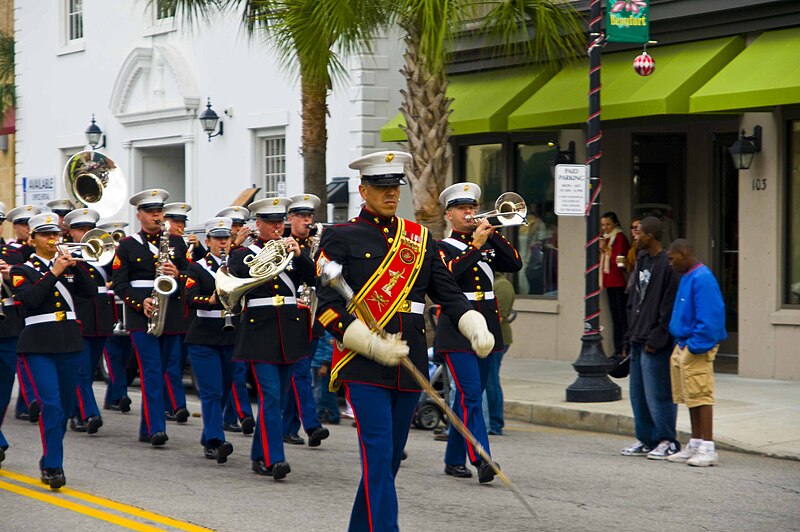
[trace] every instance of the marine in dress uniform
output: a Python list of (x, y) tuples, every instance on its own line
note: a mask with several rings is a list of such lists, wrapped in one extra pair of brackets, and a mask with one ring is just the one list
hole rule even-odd
[[(115, 321), (112, 295), (108, 294), (108, 274), (100, 264), (81, 260), (76, 267), (84, 269), (97, 286), (97, 294), (91, 298), (76, 298), (76, 313), (80, 322), (83, 341), (79, 379), (76, 391), (77, 403), (70, 422), (70, 428), (75, 431), (93, 434), (104, 424), (95, 398), (92, 386), (96, 369), (102, 356), (107, 338), (112, 334)], [(76, 209), (65, 215), (63, 219), (73, 242), (79, 242), (89, 230), (95, 228), (100, 215), (94, 210), (86, 207)], [(82, 253), (76, 252), (73, 256), (80, 257)]]
[[(323, 333), (322, 326), (316, 323), (312, 325), (311, 341), (309, 347), (309, 356), (296, 361), (288, 392), (284, 397), (283, 416), (283, 438), (285, 443), (302, 445), (306, 442), (298, 434), (301, 424), (309, 438), (308, 443), (310, 447), (318, 447), (322, 440), (330, 436), (328, 429), (323, 427), (318, 418), (312, 387), (310, 364), (318, 342)], [(298, 242), (303, 256), (310, 257), (310, 226), (314, 220), (314, 214), (320, 203), (320, 198), (311, 194), (300, 194), (289, 198), (291, 202), (288, 207), (288, 218), (291, 236)], [(309, 301), (304, 301), (301, 306), (310, 314)], [(304, 291), (305, 285), (299, 288), (299, 294)]]
[[(1, 430), (4, 417), (9, 404), (16, 372), (17, 360), (17, 342), (22, 324), (20, 314), (12, 296), (10, 285), (11, 278), (10, 273), (11, 267), (22, 262), (21, 254), (4, 244), (0, 248), (0, 272), (2, 285), (0, 295), (0, 303), (5, 318), (0, 321), (0, 463), (4, 460), (8, 444)], [(5, 219), (5, 205), (0, 201), (0, 217)]]
[[(253, 434), (255, 423), (247, 385), (247, 376), (248, 366), (246, 362), (234, 361), (232, 365), (232, 388), (223, 412), (224, 426), (225, 431), (240, 432), (246, 435)], [(250, 212), (246, 207), (238, 206), (229, 206), (217, 213), (215, 217), (223, 217), (230, 218), (232, 222), (231, 229), (232, 237), (231, 252), (242, 244), (249, 234), (249, 230), (244, 229), (244, 225), (250, 217)]]
[[(131, 344), (129, 332), (124, 329), (123, 314), (123, 301), (110, 288), (108, 293), (114, 302), (114, 316), (115, 326), (112, 334), (106, 338), (104, 353), (109, 376), (104, 402), (104, 409), (126, 413), (130, 411), (131, 400), (127, 393), (127, 373), (126, 369), (131, 355)], [(119, 221), (109, 221), (98, 224), (98, 228), (103, 229), (112, 234), (116, 233), (121, 234), (123, 239), (128, 222)], [(104, 266), (108, 280), (112, 275), (112, 264)]]
[[(15, 208), (7, 213), (7, 219), (12, 223), (12, 227), (15, 237), (6, 244), (8, 248), (19, 253), (21, 258), (21, 262), (27, 261), (34, 249), (28, 244), (30, 233), (28, 222), (31, 217), (40, 213), (40, 208), (32, 205), (23, 205)], [(15, 408), (15, 417), (19, 419), (27, 419), (33, 423), (38, 422), (39, 412), (39, 406), (34, 397), (26, 375), (18, 365), (17, 371), (20, 389)]]
[(68, 225), (64, 219), (67, 214), (77, 207), (68, 199), (62, 198), (49, 201), (46, 205), (46, 209), (43, 209), (43, 212), (49, 211), (55, 213), (58, 217), (58, 224), (62, 231), (63, 242), (73, 242), (72, 236), (70, 234)]
[[(281, 420), (281, 398), (286, 393), (291, 377), (294, 363), (299, 359), (308, 356), (310, 328), (307, 312), (298, 308), (296, 299), (297, 287), (306, 282), (314, 282), (315, 272), (313, 262), (307, 257), (302, 256), (297, 241), (289, 238), (282, 240), (293, 257), (290, 268), (245, 294), (245, 309), (241, 316), (241, 329), (234, 351), (234, 360), (248, 362), (256, 384), (259, 404), (257, 422), (251, 452), (252, 468), (254, 472), (281, 480), (291, 471), (284, 454)], [(248, 266), (244, 262), (247, 257), (257, 254), (268, 240), (281, 240), (288, 198), (267, 198), (250, 204), (248, 209), (257, 216), (256, 225), (259, 238), (253, 245), (234, 250), (228, 261), (230, 274), (240, 278), (251, 277)]]
[[(488, 220), (482, 218), (477, 225), (469, 218), (474, 215), (481, 192), (479, 187), (472, 183), (457, 183), (445, 189), (439, 199), (453, 228), (451, 236), (437, 242), (438, 252), (474, 309), (482, 314), (493, 336), (492, 356), (502, 351), (503, 344), (497, 305), (492, 288), (495, 272), (515, 272), (521, 270), (522, 262), (515, 248), (499, 233), (494, 230)], [(446, 314), (438, 320), (434, 344), (435, 351), (444, 355), (456, 387), (453, 410), (486, 450), (490, 450), (488, 436), (482, 411), (482, 399), (490, 369), (490, 358), (475, 353), (467, 339), (462, 336)], [(445, 474), (467, 479), (473, 475), (465, 466), (466, 456), (477, 469), (480, 483), (493, 481), (494, 473), (489, 463), (485, 462), (459, 432), (450, 429), (445, 456)]]
[(470, 337), (477, 350), (488, 352), (493, 341), (482, 316), (473, 310), (435, 250), (427, 229), (413, 222), (395, 216), (404, 176), (404, 166), (411, 158), (409, 154), (400, 152), (378, 152), (353, 161), (349, 166), (361, 172), (360, 194), (366, 203), (357, 217), (324, 231), (317, 257), (318, 269), (327, 259), (341, 264), (345, 280), (388, 333), (400, 335), (382, 338), (351, 313), (342, 297), (334, 288), (317, 283), (318, 319), (343, 346), (336, 345), (331, 373), (332, 386), (342, 382), (357, 425), (362, 465), (362, 476), (351, 514), (349, 531), (382, 531), (397, 530), (398, 505), (394, 482), (400, 463), (419, 393), (418, 385), (408, 373), (398, 366), (405, 355), (426, 376), (428, 365), (423, 311), (425, 294), (443, 307), (443, 312)]
[[(205, 222), (207, 255), (201, 260), (190, 264), (187, 274), (186, 287), (187, 306), (196, 311), (196, 316), (192, 321), (186, 336), (186, 343), (197, 383), (202, 407), (203, 432), (200, 443), (204, 448), (204, 457), (214, 459), (219, 463), (225, 463), (233, 450), (232, 444), (225, 440), (223, 428), (223, 409), (231, 389), (232, 357), (236, 329), (225, 330), (225, 311), (216, 294), (216, 272), (223, 263), (222, 254), (228, 254), (231, 240), (231, 218), (215, 217)], [(233, 328), (238, 325), (238, 316), (233, 316), (230, 321)]]
[[(129, 202), (137, 208), (137, 217), (142, 228), (139, 232), (120, 241), (112, 267), (112, 286), (115, 292), (124, 302), (125, 322), (130, 334), (138, 364), (142, 386), (142, 417), (139, 430), (139, 440), (157, 446), (163, 445), (168, 439), (165, 426), (164, 375), (167, 367), (181, 356), (178, 334), (185, 334), (186, 307), (180, 286), (168, 299), (164, 333), (158, 337), (147, 334), (148, 317), (152, 303), (151, 296), (161, 237), (160, 224), (162, 220), (164, 200), (169, 196), (163, 189), (149, 189), (132, 196)], [(181, 271), (185, 271), (188, 266), (186, 259), (186, 247), (181, 237), (169, 235), (169, 261), (163, 267), (163, 273), (179, 281)], [(184, 419), (188, 419), (188, 412), (184, 411)]]
[(11, 274), (14, 298), (21, 303), (25, 317), (25, 326), (20, 334), (17, 349), (21, 357), (23, 370), (31, 381), (32, 390), (41, 407), (40, 425), (43, 453), (40, 464), (42, 482), (54, 489), (62, 487), (66, 482), (63, 470), (63, 438), (66, 431), (67, 417), (74, 405), (76, 384), (78, 379), (82, 341), (79, 324), (75, 312), (75, 297), (90, 298), (96, 294), (97, 286), (85, 270), (77, 267), (74, 259), (68, 255), (56, 255), (56, 244), (61, 232), (55, 214), (43, 213), (32, 217), (29, 221), (36, 250), (26, 263), (12, 266)]

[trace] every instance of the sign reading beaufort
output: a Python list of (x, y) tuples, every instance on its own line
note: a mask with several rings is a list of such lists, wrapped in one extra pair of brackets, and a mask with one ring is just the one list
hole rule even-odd
[(589, 165), (571, 164), (561, 164), (555, 166), (555, 214), (562, 216), (585, 216), (588, 197)]

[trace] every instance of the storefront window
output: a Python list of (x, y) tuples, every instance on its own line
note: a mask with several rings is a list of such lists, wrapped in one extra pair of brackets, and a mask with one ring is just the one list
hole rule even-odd
[(790, 121), (789, 134), (789, 170), (788, 174), (789, 180), (787, 194), (787, 251), (786, 255), (787, 261), (787, 273), (786, 277), (784, 303), (792, 305), (800, 305), (800, 203), (798, 199), (800, 195), (800, 120)]
[(464, 180), (475, 183), (480, 187), (482, 192), (479, 212), (483, 212), (494, 208), (495, 199), (502, 193), (504, 168), (505, 163), (503, 153), (503, 144), (496, 143), (465, 146), (464, 151)]

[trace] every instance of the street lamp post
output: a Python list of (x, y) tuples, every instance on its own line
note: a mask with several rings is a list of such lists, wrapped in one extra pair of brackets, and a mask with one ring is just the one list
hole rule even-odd
[(600, 311), (599, 298), (601, 290), (599, 284), (599, 226), (601, 181), (600, 180), (600, 159), (602, 155), (600, 143), (602, 137), (600, 96), (601, 90), (601, 48), (603, 44), (601, 0), (590, 0), (589, 48), (589, 109), (587, 139), (587, 159), (590, 175), (590, 201), (587, 207), (586, 226), (585, 309), (584, 328), (580, 355), (573, 365), (578, 374), (577, 379), (566, 389), (566, 400), (570, 402), (603, 402), (621, 400), (621, 388), (609, 380), (607, 373), (607, 358), (603, 350), (599, 321)]

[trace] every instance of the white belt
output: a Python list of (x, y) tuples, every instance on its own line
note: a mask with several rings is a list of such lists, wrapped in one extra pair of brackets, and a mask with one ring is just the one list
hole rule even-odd
[(105, 286), (98, 286), (98, 290), (97, 288), (99, 294), (107, 294), (108, 292), (108, 288)]
[(130, 282), (130, 287), (135, 288), (153, 288), (154, 284), (154, 280), (135, 280)]
[(414, 302), (404, 301), (398, 308), (398, 312), (423, 315), (424, 311), (424, 303), (420, 302)]
[(247, 300), (246, 305), (248, 308), (265, 306), (271, 306), (294, 305), (298, 302), (295, 296), (282, 296), (278, 295), (273, 297), (261, 298), (256, 298)]
[(196, 317), (207, 318), (224, 318), (223, 310), (196, 310)]
[(476, 301), (491, 300), (495, 298), (494, 291), (488, 291), (484, 292), (480, 291), (475, 292), (465, 292), (464, 294), (468, 300), (472, 301)]
[(2, 304), (5, 306), (12, 306), (15, 304), (15, 300), (12, 298), (6, 298), (2, 299)]
[(25, 324), (26, 326), (43, 323), (52, 322), (56, 322), (68, 320), (76, 320), (76, 314), (71, 311), (57, 311), (57, 312), (32, 316), (25, 318)]

